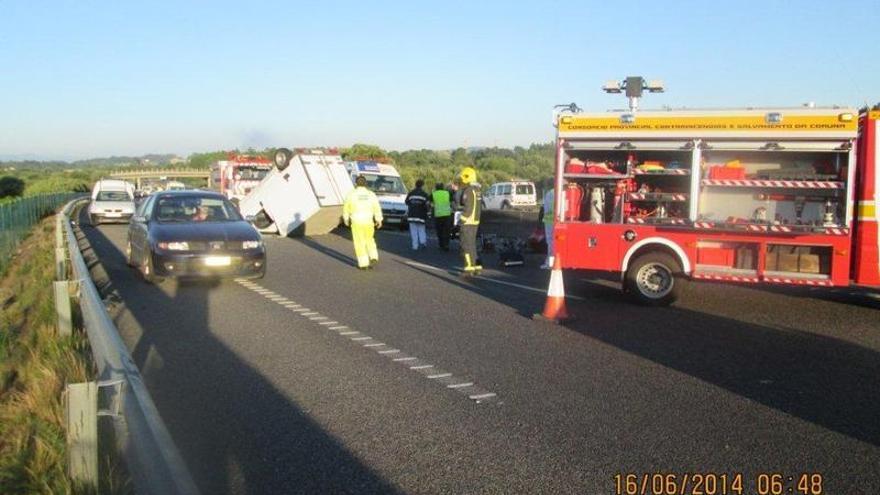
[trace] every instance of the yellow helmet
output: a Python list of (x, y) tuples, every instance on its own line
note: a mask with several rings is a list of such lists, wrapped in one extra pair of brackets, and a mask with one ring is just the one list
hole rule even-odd
[(476, 180), (476, 170), (471, 167), (466, 167), (462, 169), (460, 174), (460, 178), (463, 184), (470, 184)]

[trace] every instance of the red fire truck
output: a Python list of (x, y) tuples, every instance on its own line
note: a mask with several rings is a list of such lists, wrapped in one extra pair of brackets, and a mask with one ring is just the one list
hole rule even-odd
[(629, 92), (631, 109), (598, 113), (584, 113), (574, 105), (553, 115), (557, 132), (555, 248), (563, 269), (593, 270), (613, 274), (639, 303), (661, 305), (673, 303), (689, 279), (732, 282), (835, 286), (854, 285), (880, 287), (877, 195), (880, 190), (877, 138), (880, 109), (822, 108), (813, 107), (722, 110), (678, 110), (638, 111), (638, 98)]
[(222, 194), (226, 195), (230, 200), (237, 203), (262, 181), (271, 169), (273, 165), (272, 161), (264, 157), (241, 155), (230, 153), (226, 160), (221, 160), (212, 165), (212, 181)]

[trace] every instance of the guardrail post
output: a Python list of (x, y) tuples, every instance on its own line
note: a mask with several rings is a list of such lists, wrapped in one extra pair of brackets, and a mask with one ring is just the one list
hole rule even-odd
[(79, 383), (67, 384), (65, 394), (65, 409), (68, 456), (68, 473), (71, 479), (94, 486), (98, 485), (98, 445), (97, 428), (98, 386), (96, 382)]
[(70, 336), (72, 333), (72, 323), (69, 285), (69, 281), (53, 281), (56, 312), (58, 321), (58, 331), (60, 336)]

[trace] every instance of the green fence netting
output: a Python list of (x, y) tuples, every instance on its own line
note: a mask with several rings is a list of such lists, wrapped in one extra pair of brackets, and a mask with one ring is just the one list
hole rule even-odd
[(83, 193), (56, 193), (25, 197), (11, 202), (0, 204), (0, 275), (5, 273), (12, 257), (21, 242), (40, 219), (52, 213), (62, 205), (74, 198), (83, 195)]

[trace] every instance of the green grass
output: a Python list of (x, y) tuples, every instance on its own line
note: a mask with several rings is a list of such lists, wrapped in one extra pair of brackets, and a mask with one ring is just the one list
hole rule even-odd
[(47, 494), (88, 493), (94, 490), (72, 485), (66, 474), (66, 445), (61, 397), (66, 383), (87, 381), (93, 376), (86, 337), (80, 331), (65, 339), (57, 335), (52, 284), (54, 277), (54, 218), (50, 217), (38, 224), (22, 245), (19, 257), (14, 260), (7, 274), (0, 282), (0, 492), (7, 494), (43, 493)]

